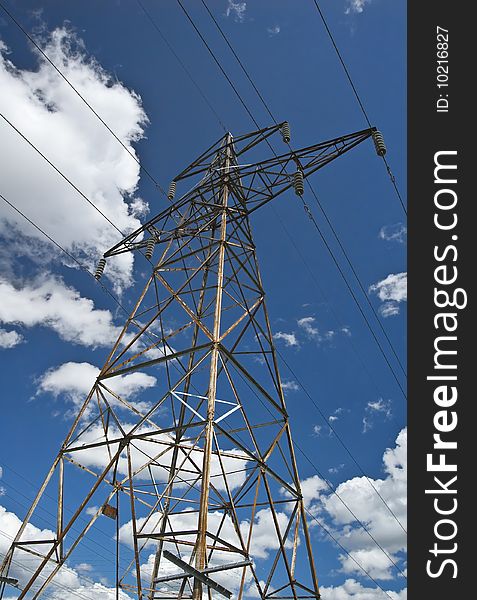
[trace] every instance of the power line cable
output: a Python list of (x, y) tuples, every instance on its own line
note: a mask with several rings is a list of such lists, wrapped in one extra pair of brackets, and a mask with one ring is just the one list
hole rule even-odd
[(182, 60), (176, 52), (162, 31), (159, 27), (149, 11), (145, 7), (141, 0), (135, 0), (142, 10), (153, 27), (157, 32), (186, 74), (198, 91), (200, 95), (216, 118), (224, 132), (228, 131), (217, 112), (204, 93), (202, 89), (196, 81)]
[[(272, 119), (275, 123), (277, 122), (274, 116), (269, 109), (265, 101), (253, 82), (246, 71), (238, 56), (235, 52), (232, 46), (229, 44), (227, 39), (225, 38), (230, 48), (234, 55), (237, 59), (246, 73), (247, 77), (264, 104), (264, 105)], [(279, 220), (283, 227), (285, 232), (294, 246), (296, 250), (303, 262), (307, 268), (313, 280), (317, 283), (313, 273), (303, 257), (300, 253), (297, 247), (293, 242), (293, 239), (288, 232), (284, 224), (280, 219), (278, 214), (276, 213)], [(395, 519), (397, 519), (395, 515), (382, 497), (378, 492), (378, 495), (388, 509), (391, 513)], [(151, 15), (147, 13), (148, 17), (151, 21), (160, 34), (161, 33)], [(370, 379), (372, 379), (370, 373), (366, 370)], [(364, 474), (363, 468), (359, 467), (362, 473)], [(326, 418), (322, 415), (325, 420), (327, 424), (329, 424)], [(145, 8), (142, 5), (138, 0), (138, 2), (143, 9)], [(219, 117), (216, 115), (220, 123), (222, 123)], [(402, 524), (398, 521), (398, 522), (402, 529)], [(378, 491), (372, 486), (375, 492)], [(355, 349), (353, 345), (354, 352), (357, 353)], [(354, 462), (359, 466), (359, 465), (355, 460)], [(370, 484), (372, 482), (367, 478)], [(349, 449), (347, 449), (347, 452), (350, 453)], [(204, 2), (204, 6), (208, 9)], [(342, 440), (339, 441), (343, 444)], [(331, 304), (329, 308), (332, 308)], [(171, 51), (173, 51), (171, 47)], [(335, 431), (335, 435), (337, 435), (336, 433)], [(338, 323), (338, 318), (337, 321)], [(365, 365), (364, 366), (365, 369)]]
[[(352, 78), (349, 70), (344, 60), (322, 10), (317, 0), (313, 0), (315, 6), (318, 12), (327, 33), (343, 69), (361, 110), (369, 127), (371, 127), (371, 123), (366, 110)], [(404, 212), (407, 217), (407, 210), (401, 195), (397, 186), (396, 180), (393, 174), (386, 158), (382, 156), (383, 161), (398, 199)]]
[(107, 221), (124, 237), (125, 235), (111, 220), (107, 215), (98, 208), (76, 185), (51, 161), (47, 157), (4, 115), (0, 112), (0, 117), (28, 143), (53, 169), (88, 203)]
[(258, 129), (262, 129), (241, 96), (232, 80), (230, 78), (215, 55), (211, 48), (183, 5), (181, 0), (177, 0), (177, 1), (185, 15), (201, 40), (207, 49), (212, 58), (227, 81), (239, 99), (242, 105), (254, 124)]
[[(309, 187), (315, 199), (317, 204), (325, 218), (353, 274), (356, 279), (363, 294), (369, 306), (375, 317), (378, 324), (390, 347), (402, 371), (406, 376), (406, 373), (401, 361), (390, 339), (369, 298), (353, 264), (336, 231), (310, 182), (311, 181), (307, 181)], [(210, 17), (250, 83), (274, 123), (278, 124), (276, 117), (272, 112), (263, 96), (258, 88), (220, 25), (217, 21), (204, 0), (200, 0)], [(368, 119), (368, 124), (371, 129), (371, 124)], [(288, 142), (288, 147), (293, 150)]]
[[(305, 455), (307, 459), (314, 468), (318, 474), (330, 488), (333, 493), (338, 496), (340, 500), (356, 520), (377, 546), (388, 558), (394, 565), (398, 569), (402, 572), (400, 569), (380, 544), (375, 539), (372, 535), (336, 491), (319, 472), (317, 468), (314, 464), (299, 446), (297, 446), (300, 452)], [(11, 203), (0, 193), (0, 196), (5, 202), (22, 216), (61, 250), (81, 266), (83, 266), (76, 259), (52, 238), (23, 213)], [(369, 574), (363, 569), (364, 573), (369, 576)], [(113, 299), (115, 298), (113, 294), (110, 294)], [(292, 373), (298, 381), (299, 381), (295, 374)], [(283, 361), (284, 360), (280, 353), (279, 353)], [(123, 307), (118, 302), (119, 306)], [(358, 565), (357, 561), (353, 559)], [(356, 464), (359, 464), (355, 461)]]
[(308, 509), (304, 507), (305, 512), (309, 515), (309, 517), (315, 521), (320, 527), (333, 541), (358, 567), (390, 600), (394, 600), (390, 595), (378, 582), (355, 558), (339, 541), (321, 521)]
[(361, 473), (366, 479), (370, 485), (399, 525), (402, 530), (407, 534), (406, 530), (394, 512), (366, 474), (364, 470), (354, 456), (339, 434), (326, 417), (321, 409), (290, 365), (286, 360), (282, 353), (276, 348), (277, 353), (289, 371), (300, 386), (305, 394), (312, 403), (326, 424), (335, 436), (343, 448), (350, 457)]
[(53, 68), (57, 73), (82, 101), (104, 126), (129, 155), (139, 166), (140, 168), (149, 178), (161, 192), (166, 197), (166, 192), (150, 172), (124, 143), (92, 106), (57, 66), (53, 62), (45, 52), (7, 8), (6, 8), (0, 0), (0, 7), (12, 21), (23, 33), (43, 57)]
[[(406, 579), (407, 579), (406, 575), (390, 555), (376, 539), (363, 522), (350, 507), (331, 484), (323, 475), (315, 464), (308, 455), (295, 440), (293, 443), (294, 445), (304, 457), (321, 479), (334, 495), (338, 498), (341, 503), (348, 511), (358, 524), (373, 542), (377, 548), (381, 551), (400, 574)], [(257, 399), (271, 416), (274, 416), (270, 409), (263, 401), (256, 391), (240, 372), (241, 378)], [(384, 502), (385, 506), (389, 508), (386, 502)]]
[[(87, 269), (76, 259), (47, 234), (3, 196), (0, 197), (10, 206), (20, 214), (31, 224), (44, 235), (53, 243), (79, 265), (82, 269), (87, 271), (90, 275), (94, 277), (92, 273)], [(90, 203), (93, 207), (97, 208), (83, 193), (65, 176), (24, 136), (11, 122), (2, 115), (0, 115), (10, 125), (53, 167)], [(100, 284), (105, 290), (127, 314), (127, 311), (107, 288), (102, 284)], [(102, 212), (97, 209), (118, 231), (120, 231)]]
[[(23, 137), (23, 133), (22, 135), (20, 131), (19, 133), (19, 130), (14, 127), (7, 119), (5, 119), (6, 118), (2, 116), (4, 115), (1, 115), (18, 133), (29, 143), (43, 156), (44, 159), (48, 161), (50, 165), (54, 167), (64, 178), (65, 176), (57, 169), (56, 168), (45, 156), (40, 153), (42, 152), (39, 152), (37, 148), (32, 145), (27, 138), (26, 139), (24, 135)], [(103, 213), (96, 208), (98, 207), (95, 207), (85, 196), (85, 199), (89, 201), (91, 205), (92, 204), (99, 212), (101, 212), (102, 215), (117, 229), (119, 230), (117, 231), (121, 231), (110, 221), (109, 220), (104, 214), (105, 213)], [(258, 125), (249, 111), (247, 110), (257, 126), (258, 126)], [(72, 184), (79, 193), (81, 194), (80, 190), (77, 189), (74, 185), (75, 184)], [(236, 91), (235, 87), (233, 85), (230, 81), (229, 79), (229, 81), (234, 88), (235, 92)], [(51, 242), (52, 240), (55, 244), (56, 242), (50, 238), (49, 238)], [(68, 252), (67, 254), (72, 258), (74, 258), (71, 255), (70, 256)], [(67, 178), (67, 180), (71, 185), (71, 183)], [(130, 151), (126, 148), (126, 149), (128, 152)], [(224, 75), (226, 75), (225, 73), (224, 71)], [(6, 198), (1, 197), (4, 199)], [(199, 31), (197, 29), (195, 30)], [(200, 34), (198, 31), (199, 34), (200, 36)], [(210, 47), (209, 50), (210, 52)], [(84, 196), (83, 193), (82, 195)], [(48, 235), (47, 237), (49, 237)], [(77, 260), (76, 262), (78, 262)], [(245, 104), (244, 105), (245, 107)]]
[[(344, 273), (339, 264), (331, 248), (325, 239), (310, 209), (303, 198), (301, 198), (304, 207), (310, 219), (319, 233), (325, 245), (332, 257), (351, 294), (361, 313), (390, 370), (402, 394), (406, 399), (406, 394), (395, 371), (385, 353), (384, 350), (372, 328), (370, 323), (361, 307), (357, 298), (347, 280)], [(209, 45), (180, 0), (176, 0), (199, 37), (205, 46), (222, 73), (230, 85), (248, 114), (257, 128), (261, 128), (235, 86), (217, 58)], [(267, 139), (267, 143), (276, 157), (277, 156), (274, 150)], [(276, 121), (272, 114), (272, 118)]]
[(392, 557), (378, 541), (369, 529), (350, 507), (336, 490), (332, 484), (327, 480), (309, 457), (308, 455), (295, 441), (294, 444), (305, 459), (313, 468), (318, 475), (331, 491), (333, 495), (335, 495), (363, 530), (387, 558), (397, 571), (407, 580), (407, 578), (404, 572)]

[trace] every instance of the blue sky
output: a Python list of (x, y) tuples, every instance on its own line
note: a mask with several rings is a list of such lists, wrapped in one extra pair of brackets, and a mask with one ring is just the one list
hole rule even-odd
[[(12, 2), (7, 5), (27, 30), (34, 33), (49, 56), (64, 70), (90, 103), (163, 186), (224, 132), (217, 117), (236, 135), (256, 129), (177, 3), (141, 1), (181, 61), (181, 65), (136, 1), (109, 1), (98, 3)], [(66, 373), (67, 362), (101, 366), (124, 317), (107, 294), (2, 201), (0, 208), (0, 348), (2, 363), (1, 507), (21, 517), (65, 435), (92, 369)], [(290, 192), (254, 214), (252, 223), (276, 346), (364, 470), (390, 502), (404, 502), (402, 463), (405, 448), (405, 400), (328, 252), (296, 197)], [(165, 199), (97, 119), (38, 56), (6, 15), (0, 12), (1, 68), (1, 111), (122, 229), (130, 228), (165, 207)], [(208, 4), (277, 119), (290, 121), (293, 147), (300, 147), (367, 127), (312, 1), (212, 1)], [(405, 285), (406, 257), (405, 216), (370, 140), (314, 176), (311, 181), (402, 363), (405, 364)], [(394, 0), (336, 0), (322, 5), (372, 122), (384, 133), (389, 160), (401, 191), (405, 189), (406, 56), (405, 2)], [(89, 267), (117, 238), (117, 233), (2, 120), (0, 193)], [(384, 547), (404, 571), (401, 530), (379, 502), (357, 468), (283, 363), (281, 369), (295, 439)], [(311, 528), (319, 578), (328, 599), (387, 597), (363, 573), (355, 570), (317, 526)], [(368, 567), (385, 590), (395, 591), (394, 598), (405, 598), (405, 584), (370, 540), (348, 542), (359, 527), (319, 492), (309, 502), (338, 539)], [(260, 126), (272, 125), (271, 120), (199, 1), (184, 3)], [(402, 384), (405, 379), (310, 192), (304, 195)], [(104, 280), (129, 308), (144, 283), (144, 265), (129, 258)], [(105, 559), (82, 550), (73, 566), (88, 564), (83, 573), (107, 587), (113, 581)], [(297, 458), (301, 477), (312, 488), (316, 473), (299, 451)], [(47, 512), (36, 527), (51, 526)], [(137, 385), (143, 392), (150, 385), (144, 380)], [(200, 94), (183, 65), (201, 88)]]

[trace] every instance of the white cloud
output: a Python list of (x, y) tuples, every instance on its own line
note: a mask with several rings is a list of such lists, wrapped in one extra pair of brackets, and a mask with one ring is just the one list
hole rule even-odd
[[(48, 600), (68, 600), (79, 597), (90, 600), (115, 600), (116, 595), (114, 590), (99, 583), (84, 579), (78, 570), (69, 567), (63, 566), (57, 574), (49, 588), (48, 595)], [(29, 553), (17, 550), (14, 557), (14, 561), (11, 566), (9, 576), (18, 579), (21, 588), (27, 583), (33, 573), (40, 563), (41, 559)], [(21, 521), (16, 514), (8, 511), (0, 505), (0, 556), (5, 555), (21, 525)], [(52, 539), (56, 536), (53, 531), (46, 529), (42, 530), (30, 523), (26, 527), (21, 541), (33, 541), (43, 539)], [(43, 572), (46, 575), (50, 573), (54, 565), (50, 563)], [(129, 596), (120, 591), (120, 600), (130, 600)], [(48, 545), (42, 545), (43, 552), (49, 549)], [(65, 592), (70, 592), (66, 596)]]
[(362, 425), (363, 425), (362, 429), (362, 433), (367, 433), (373, 427), (373, 423), (371, 419), (367, 416), (364, 416), (362, 420)]
[(366, 4), (370, 4), (372, 0), (347, 0), (348, 5), (345, 11), (345, 14), (351, 14), (353, 13), (358, 14), (363, 12), (366, 6)]
[(13, 348), (17, 345), (23, 341), (23, 337), (15, 331), (8, 331), (0, 327), (0, 348), (7, 349)]
[(378, 400), (374, 401), (369, 401), (366, 406), (365, 410), (367, 414), (363, 417), (362, 422), (363, 426), (362, 433), (366, 433), (373, 428), (375, 419), (378, 415), (382, 415), (386, 419), (390, 419), (392, 415), (392, 408), (391, 410), (392, 403), (390, 399), (379, 398)]
[[(321, 511), (321, 517), (331, 519), (331, 529), (340, 542), (362, 567), (369, 571), (374, 578), (385, 580), (396, 576), (396, 570), (385, 555), (376, 546), (372, 540), (356, 521), (344, 504), (349, 505), (356, 516), (392, 558), (398, 564), (400, 554), (406, 549), (406, 537), (402, 529), (376, 493), (372, 486), (376, 489), (405, 528), (406, 526), (407, 482), (407, 430), (403, 429), (397, 436), (395, 447), (386, 449), (383, 455), (383, 465), (385, 477), (381, 479), (370, 479), (372, 487), (366, 477), (355, 477), (339, 484), (336, 488), (337, 495), (319, 489), (307, 499), (313, 511)], [(347, 555), (341, 554), (342, 572), (362, 574), (361, 568)], [(309, 479), (316, 485), (316, 475)], [(336, 598), (347, 598), (347, 596), (336, 596)], [(345, 504), (337, 496), (338, 494)]]
[(342, 463), (337, 466), (328, 468), (328, 472), (331, 474), (336, 474), (345, 466), (344, 463)]
[(388, 419), (391, 415), (391, 400), (389, 399), (384, 400), (383, 398), (380, 398), (376, 401), (368, 401), (366, 408), (369, 412), (376, 412), (383, 413)]
[(302, 481), (301, 484), (302, 492), (306, 507), (308, 508), (312, 507), (312, 503), (321, 497), (321, 493), (325, 490), (329, 490), (329, 488), (325, 481), (322, 480), (318, 475), (314, 475)]
[(297, 321), (298, 326), (302, 329), (308, 337), (316, 339), (320, 338), (319, 334), (319, 330), (313, 325), (317, 320), (313, 317), (310, 316), (302, 318)]
[(306, 337), (319, 343), (324, 342), (331, 342), (335, 337), (338, 332), (349, 337), (351, 334), (349, 327), (346, 326), (340, 327), (338, 331), (332, 330), (327, 330), (322, 333), (316, 326), (316, 318), (312, 316), (308, 316), (297, 320), (298, 327), (305, 333)]
[(280, 25), (277, 24), (272, 26), (267, 27), (267, 32), (272, 36), (278, 35), (280, 33), (281, 29)]
[[(81, 363), (67, 362), (56, 368), (50, 369), (40, 378), (38, 392), (48, 392), (57, 397), (62, 395), (77, 405), (82, 404), (93, 385), (100, 371), (98, 367), (86, 362)], [(140, 391), (153, 387), (156, 383), (156, 378), (145, 373), (137, 372), (126, 375), (118, 376), (110, 379), (106, 385), (109, 389), (125, 399), (134, 398)], [(136, 402), (132, 405), (138, 410), (145, 411), (150, 405), (143, 402)], [(112, 396), (108, 394), (108, 401), (114, 405), (122, 405)]]
[(298, 347), (299, 343), (294, 332), (290, 333), (280, 332), (278, 332), (273, 335), (274, 339), (278, 340), (282, 340), (284, 341), (286, 346), (294, 347)]
[[(277, 550), (279, 546), (275, 527), (271, 526), (272, 520), (271, 510), (267, 508), (258, 511), (255, 516), (252, 532), (251, 547), (251, 557), (265, 560), (269, 555), (270, 551)], [(224, 517), (223, 513), (218, 511), (208, 512), (208, 532), (217, 535), (220, 527), (220, 537), (232, 544), (239, 547), (240, 543), (232, 521), (229, 516)], [(173, 514), (169, 517), (166, 531), (192, 531), (198, 528), (198, 515), (196, 511)], [(158, 511), (148, 520), (139, 517), (136, 522), (136, 528), (144, 533), (149, 533), (157, 531), (160, 521), (161, 515)], [(129, 521), (120, 527), (120, 541), (133, 548), (132, 521)], [(284, 532), (289, 521), (290, 516), (283, 512), (277, 511), (276, 516), (280, 531)], [(247, 519), (239, 522), (243, 538), (247, 539), (249, 533), (250, 523)], [(194, 541), (194, 534), (188, 536), (182, 536), (182, 539)], [(145, 544), (152, 547), (156, 544), (155, 540), (151, 539)], [(286, 546), (290, 543), (287, 539)]]
[[(158, 432), (144, 439), (136, 440), (130, 447), (132, 468), (136, 474), (135, 479), (151, 481), (151, 475), (148, 469), (144, 467), (150, 463), (149, 457), (161, 456), (160, 463), (150, 466), (156, 482), (163, 482), (168, 480), (170, 468), (174, 438), (171, 433)], [(74, 451), (74, 458), (80, 465), (97, 470), (103, 469), (110, 463), (110, 456), (105, 441), (121, 439), (136, 427), (135, 415), (125, 413), (133, 422), (126, 422), (126, 418), (121, 418), (121, 432), (114, 422), (110, 421), (107, 439), (102, 424), (94, 424), (84, 431), (75, 443), (78, 445), (103, 444), (98, 446)], [(217, 490), (226, 490), (223, 472), (225, 472), (229, 488), (233, 490), (243, 484), (247, 476), (248, 456), (235, 448), (230, 448), (222, 455), (220, 461), (216, 451), (212, 454), (211, 463), (211, 481)], [(189, 485), (180, 481), (190, 481), (192, 474), (200, 475), (200, 468), (203, 463), (203, 452), (195, 449), (187, 453), (183, 451), (181, 466), (177, 471), (178, 480), (175, 486), (179, 488)], [(120, 454), (117, 466), (117, 472), (125, 477), (128, 473), (128, 466), (127, 455), (125, 451)], [(139, 429), (135, 429), (135, 433), (146, 433), (153, 430), (157, 432), (157, 428), (150, 425), (143, 425)], [(118, 443), (109, 441), (109, 448), (112, 454), (118, 451)], [(129, 404), (134, 404), (140, 408), (140, 404), (129, 401)], [(186, 448), (189, 444), (184, 442), (181, 448)]]
[(0, 323), (20, 325), (24, 327), (44, 326), (53, 330), (65, 341), (92, 347), (103, 346), (109, 346), (118, 336), (120, 329), (113, 324), (112, 316), (109, 310), (95, 309), (93, 301), (82, 297), (74, 288), (66, 286), (61, 279), (50, 275), (44, 275), (33, 281), (17, 287), (4, 279), (0, 278)]
[(93, 571), (93, 567), (91, 564), (84, 562), (77, 565), (75, 565), (75, 568), (78, 572), (83, 573), (87, 573)]
[(399, 304), (393, 301), (388, 301), (379, 306), (378, 310), (382, 317), (385, 318), (399, 314), (400, 310)]
[[(102, 211), (123, 231), (130, 231), (140, 225), (138, 217), (146, 211), (145, 202), (133, 197), (139, 180), (139, 166), (114, 138), (66, 83), (41, 56), (37, 56), (38, 66), (32, 70), (16, 68), (7, 57), (7, 49), (4, 44), (0, 49), (0, 111), (15, 125)], [(64, 247), (92, 267), (98, 257), (121, 238), (120, 234), (70, 186), (4, 121), (0, 120), (2, 179), (2, 193)], [(45, 52), (134, 155), (132, 143), (140, 139), (147, 121), (139, 96), (111, 78), (96, 61), (87, 58), (81, 40), (65, 28), (58, 28), (40, 42)], [(0, 233), (13, 241), (16, 253), (31, 253), (31, 243), (44, 248), (41, 257), (58, 258), (58, 253), (40, 233), (2, 202), (0, 206)], [(131, 283), (133, 257), (129, 252), (109, 262), (105, 273), (120, 287)]]
[(298, 391), (300, 388), (296, 381), (291, 380), (291, 381), (282, 382), (281, 386), (282, 388), (285, 392), (290, 391)]
[(401, 223), (396, 224), (382, 227), (379, 232), (379, 238), (388, 241), (394, 241), (400, 243), (404, 243), (406, 239), (407, 233), (407, 227)]
[(332, 414), (328, 417), (328, 421), (332, 423), (338, 420), (344, 411), (345, 410), (341, 407), (338, 407), (338, 408), (334, 410)]
[(319, 436), (320, 435), (322, 430), (322, 426), (317, 424), (316, 423), (313, 427), (313, 433), (315, 436)]
[(399, 313), (399, 303), (407, 300), (407, 272), (402, 272), (397, 274), (390, 274), (384, 279), (370, 286), (369, 293), (376, 293), (381, 301), (383, 302), (379, 310), (383, 317), (392, 316)]
[(247, 2), (235, 2), (232, 0), (228, 0), (228, 4), (226, 10), (226, 17), (233, 16), (234, 20), (238, 22), (244, 22), (245, 18), (246, 9), (247, 9)]
[[(342, 585), (336, 586), (322, 586), (320, 590), (322, 596), (328, 600), (383, 600), (383, 591), (377, 587), (374, 588), (366, 587), (354, 579), (350, 578), (345, 581)], [(407, 588), (398, 592), (387, 590), (386, 592), (392, 600), (407, 600)]]
[(386, 301), (390, 300), (398, 302), (407, 300), (407, 273), (405, 272), (395, 274), (390, 274), (384, 279), (370, 286), (370, 292), (376, 292), (381, 301)]

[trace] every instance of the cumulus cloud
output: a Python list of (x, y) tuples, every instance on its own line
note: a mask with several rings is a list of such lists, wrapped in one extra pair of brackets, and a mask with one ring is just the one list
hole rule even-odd
[(226, 16), (228, 17), (232, 16), (236, 22), (244, 22), (246, 14), (247, 4), (246, 2), (235, 2), (232, 0), (228, 0), (228, 4), (226, 10)]
[(371, 286), (370, 291), (377, 293), (380, 300), (384, 301), (391, 300), (398, 302), (407, 300), (407, 273), (404, 272), (396, 274), (390, 274), (384, 279)]
[(382, 227), (379, 232), (379, 238), (386, 241), (396, 242), (401, 244), (405, 242), (407, 234), (407, 227), (402, 223), (398, 223), (396, 224)]
[[(57, 397), (61, 395), (76, 405), (82, 404), (93, 385), (100, 371), (98, 367), (86, 362), (81, 363), (67, 362), (55, 368), (50, 369), (42, 375), (38, 382), (38, 392), (48, 392)], [(156, 383), (156, 378), (145, 373), (137, 372), (132, 374), (117, 376), (109, 380), (107, 386), (114, 393), (127, 400), (134, 397), (143, 390), (153, 387)], [(149, 409), (149, 403), (135, 402), (131, 404), (141, 412)], [(112, 405), (124, 406), (112, 396), (108, 396), (108, 400)]]
[(8, 331), (0, 327), (0, 348), (7, 349), (13, 348), (23, 341), (23, 337), (15, 331)]
[[(100, 583), (85, 579), (79, 570), (63, 566), (55, 577), (49, 589), (48, 596), (49, 600), (63, 600), (80, 596), (86, 600), (116, 600), (116, 591)], [(40, 563), (41, 559), (27, 552), (17, 550), (9, 572), (10, 577), (18, 579), (20, 588), (24, 586)], [(8, 550), (21, 525), (21, 521), (15, 513), (7, 511), (4, 507), (0, 505), (0, 556), (4, 556)], [(56, 533), (47, 529), (40, 529), (29, 522), (22, 536), (21, 541), (30, 541), (50, 539), (54, 539)], [(44, 574), (48, 575), (55, 564), (51, 563), (45, 567)], [(120, 591), (120, 600), (130, 600), (129, 596)], [(48, 545), (42, 545), (42, 551), (48, 551)], [(34, 545), (32, 549), (38, 548)]]
[[(123, 416), (120, 420), (121, 429), (111, 420), (108, 425), (107, 436), (102, 424), (90, 423), (89, 428), (84, 430), (74, 443), (78, 446), (98, 445), (97, 446), (74, 450), (74, 458), (81, 465), (96, 471), (103, 470), (111, 461), (108, 448), (113, 455), (119, 450), (119, 444), (110, 440), (119, 440), (132, 431), (143, 434), (154, 432), (154, 434), (134, 441), (130, 448), (132, 468), (137, 480), (151, 480), (151, 473), (156, 482), (166, 482), (169, 476), (175, 438), (171, 433), (158, 431), (157, 426), (146, 424), (136, 429), (137, 421), (132, 413), (123, 413), (130, 417), (130, 423)], [(215, 488), (224, 491), (226, 487), (223, 473), (225, 472), (229, 488), (233, 490), (243, 484), (247, 476), (248, 456), (236, 448), (230, 448), (219, 457), (217, 451), (213, 452), (211, 460), (211, 480)], [(195, 449), (190, 451), (182, 450), (181, 464), (177, 471), (176, 488), (187, 487), (187, 483), (194, 474), (199, 477), (203, 460), (203, 452)], [(120, 455), (117, 464), (117, 472), (123, 476), (128, 476), (128, 465), (127, 454), (124, 450)], [(151, 466), (151, 471), (146, 468), (150, 461), (150, 457), (160, 457), (160, 461)], [(194, 444), (183, 441), (182, 448), (192, 448)], [(135, 404), (129, 400), (129, 404)]]
[[(382, 600), (383, 596), (382, 590), (377, 587), (375, 588), (366, 587), (354, 579), (350, 578), (345, 581), (342, 585), (336, 586), (322, 586), (320, 591), (321, 591), (322, 596), (327, 598), (327, 600)], [(397, 592), (389, 590), (385, 591), (392, 600), (407, 600), (407, 588)]]
[[(336, 536), (352, 557), (376, 579), (387, 580), (396, 576), (396, 572), (389, 560), (376, 546), (369, 536), (358, 524), (345, 505), (350, 507), (356, 516), (393, 559), (397, 564), (406, 547), (406, 537), (403, 530), (384, 505), (365, 476), (350, 479), (339, 484), (335, 490), (345, 504), (335, 495), (322, 488), (311, 494), (308, 499), (310, 509), (321, 513), (321, 518), (330, 519), (330, 526)], [(407, 430), (403, 429), (397, 436), (395, 446), (386, 450), (383, 455), (383, 468), (385, 477), (377, 479), (370, 479), (372, 484), (389, 506), (402, 524), (406, 528), (407, 472)], [(340, 557), (342, 572), (349, 574), (363, 574), (357, 564), (347, 555), (343, 553)], [(302, 483), (311, 482), (311, 490), (317, 484), (315, 475)], [(348, 598), (337, 594), (336, 598)], [(361, 599), (358, 593), (355, 597)]]
[(376, 293), (383, 304), (379, 308), (380, 314), (384, 317), (392, 316), (399, 313), (399, 304), (407, 300), (407, 272), (402, 272), (397, 274), (390, 274), (384, 279), (370, 286), (369, 293)]
[[(139, 166), (42, 56), (37, 55), (37, 66), (31, 70), (17, 68), (8, 58), (8, 50), (3, 43), (0, 48), (0, 112), (20, 130), (36, 146), (104, 213), (123, 231), (130, 231), (140, 225), (138, 218), (147, 212), (147, 204), (134, 197), (139, 179)], [(120, 234), (33, 150), (2, 118), (0, 122), (2, 178), (2, 193), (65, 248), (92, 267), (96, 259), (121, 238)], [(45, 52), (116, 134), (134, 156), (135, 152), (132, 144), (142, 138), (147, 119), (139, 96), (109, 76), (95, 60), (86, 57), (84, 44), (65, 27), (56, 29), (39, 42)], [(15, 254), (31, 252), (31, 245), (48, 247), (48, 251), (40, 253), (42, 257), (58, 258), (57, 252), (45, 238), (5, 204), (0, 202), (0, 233), (15, 244)], [(131, 283), (133, 256), (127, 253), (109, 262), (106, 273), (119, 288)]]
[(294, 332), (290, 333), (282, 332), (281, 331), (274, 334), (273, 337), (276, 340), (283, 340), (286, 346), (294, 347), (298, 347), (299, 345), (296, 335)]
[[(0, 277), (0, 323), (25, 327), (44, 326), (53, 330), (65, 341), (90, 347), (109, 346), (118, 336), (120, 329), (113, 324), (112, 316), (109, 310), (96, 309), (92, 300), (82, 297), (74, 288), (66, 286), (60, 278), (46, 274), (18, 287)], [(15, 335), (10, 341), (21, 341)]]
[[(265, 559), (269, 557), (270, 552), (279, 548), (278, 539), (275, 528), (271, 526), (272, 520), (272, 514), (270, 508), (257, 511), (253, 525), (250, 552), (253, 559)], [(240, 542), (231, 518), (227, 515), (224, 520), (223, 512), (211, 511), (208, 515), (208, 531), (213, 535), (219, 535), (223, 539), (234, 545), (239, 546)], [(178, 514), (173, 514), (169, 516), (166, 532), (175, 531), (192, 531), (197, 529), (198, 523), (198, 514), (195, 510)], [(156, 512), (150, 519), (142, 518), (136, 520), (137, 530), (143, 533), (157, 532), (161, 519), (161, 512)], [(120, 541), (133, 548), (132, 521), (129, 521), (120, 527)], [(277, 511), (276, 516), (280, 530), (285, 531), (290, 516), (283, 512)], [(250, 528), (250, 522), (246, 519), (240, 522), (240, 528), (243, 539), (247, 539)], [(153, 539), (149, 539), (144, 547), (154, 547), (157, 542)], [(193, 541), (195, 537), (192, 533), (190, 536), (182, 536), (182, 539)], [(287, 540), (287, 546), (291, 543)], [(226, 552), (224, 558), (228, 557)]]

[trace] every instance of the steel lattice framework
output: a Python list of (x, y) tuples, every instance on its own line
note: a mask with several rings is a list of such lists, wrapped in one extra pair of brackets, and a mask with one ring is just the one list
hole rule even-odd
[[(258, 162), (245, 163), (244, 156), (254, 155), (283, 124), (234, 138), (228, 133), (175, 178), (173, 188), (189, 178), (196, 182), (186, 194), (104, 254), (108, 260), (123, 252), (140, 251), (150, 257), (154, 247), (151, 275), (74, 422), (2, 565), (2, 596), (20, 553), (35, 557), (35, 567), (22, 587), (19, 599), (47, 597), (57, 575), (84, 537), (93, 532), (97, 520), (111, 527), (116, 574), (116, 597), (158, 598), (251, 597), (274, 600), (289, 598), (320, 598), (304, 504), (281, 382), (249, 218), (251, 213), (291, 187), (297, 190), (296, 175), (306, 177), (377, 133), (371, 128)], [(28, 527), (46, 494), (55, 494), (56, 530), (48, 539), (28, 540)], [(129, 377), (147, 376), (156, 378), (143, 399), (131, 398), (120, 391)], [(75, 507), (67, 514), (65, 504)], [(266, 531), (267, 545), (261, 542)]]

